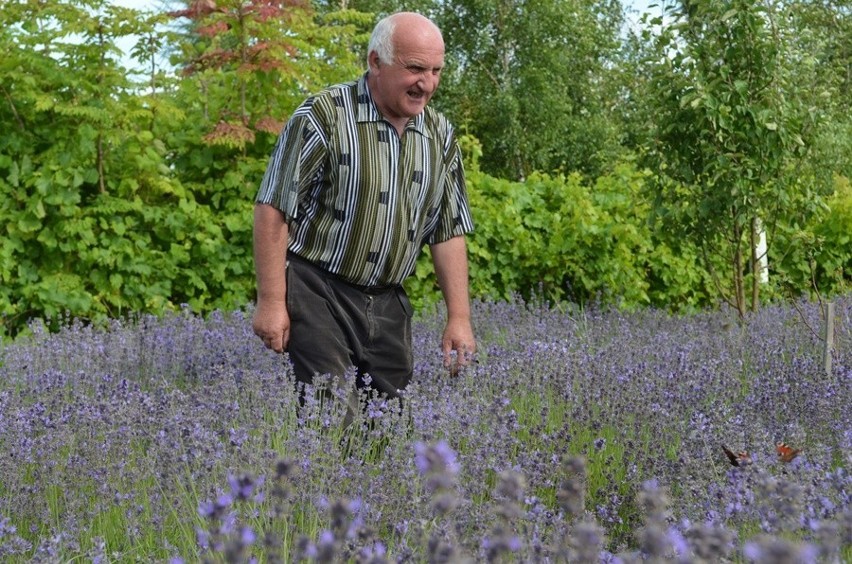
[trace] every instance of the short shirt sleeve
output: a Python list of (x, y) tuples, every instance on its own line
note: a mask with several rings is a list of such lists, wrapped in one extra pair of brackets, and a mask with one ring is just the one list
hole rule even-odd
[(323, 139), (309, 115), (297, 112), (288, 122), (281, 134), (272, 153), (258, 191), (255, 202), (272, 205), (284, 213), (286, 221), (290, 221), (298, 217), (299, 202), (310, 189), (310, 184), (323, 160), (322, 155), (325, 150)]
[(430, 246), (450, 239), (454, 237), (471, 233), (474, 228), (466, 189), (466, 185), (461, 152), (457, 143), (453, 137), (450, 146), (450, 150), (445, 159), (445, 177), (438, 224), (426, 241)]

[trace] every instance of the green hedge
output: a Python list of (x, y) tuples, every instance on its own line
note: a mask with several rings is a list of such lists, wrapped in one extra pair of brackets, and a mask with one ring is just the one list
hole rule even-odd
[(834, 194), (826, 200), (827, 209), (805, 225), (780, 225), (770, 248), (770, 264), (779, 278), (776, 285), (788, 295), (806, 292), (824, 295), (848, 291), (852, 276), (852, 187), (848, 178), (836, 175), (834, 182)]
[[(199, 312), (242, 307), (255, 298), (251, 244), (252, 198), (266, 161), (247, 157), (219, 166), (204, 186), (184, 186), (164, 169), (159, 152), (150, 148), (144, 157), (149, 174), (109, 187), (105, 194), (93, 189), (91, 172), (84, 169), (39, 169), (25, 158), (17, 161), (0, 154), (0, 219), (6, 227), (0, 258), (0, 335), (15, 335), (32, 318), (78, 317), (95, 321), (140, 312), (159, 313), (186, 305)], [(630, 163), (619, 164), (610, 173), (590, 180), (575, 174), (553, 176), (536, 173), (521, 183), (490, 177), (477, 169), (477, 142), (465, 138), (469, 193), (477, 229), (469, 239), (472, 296), (485, 299), (505, 299), (519, 294), (528, 299), (599, 303), (625, 308), (651, 306), (685, 310), (714, 304), (715, 297), (709, 275), (699, 267), (698, 250), (666, 230), (652, 227), (645, 187), (653, 178)], [(844, 288), (852, 268), (852, 193), (847, 179), (839, 178), (828, 209), (809, 226), (777, 229), (770, 257), (774, 283), (806, 292), (814, 280), (824, 294)], [(423, 306), (440, 300), (427, 251), (406, 285), (415, 304)]]
[[(542, 299), (552, 302), (569, 300), (578, 303), (596, 302), (630, 308), (649, 305), (680, 308), (704, 305), (709, 300), (708, 277), (697, 265), (696, 252), (690, 245), (674, 240), (667, 240), (654, 233), (649, 224), (649, 204), (645, 202), (643, 194), (648, 175), (627, 163), (617, 166), (613, 172), (588, 182), (578, 174), (554, 176), (534, 174), (521, 183), (494, 178), (480, 172), (474, 162), (468, 171), (468, 187), (476, 228), (469, 240), (471, 291), (475, 297), (506, 300), (517, 293), (528, 299)], [(439, 298), (428, 261), (423, 260), (408, 287), (417, 300), (431, 301)]]

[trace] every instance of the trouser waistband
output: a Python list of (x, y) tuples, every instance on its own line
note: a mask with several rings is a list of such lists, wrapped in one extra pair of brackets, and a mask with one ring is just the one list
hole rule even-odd
[(398, 290), (401, 286), (400, 284), (378, 285), (369, 286), (356, 284), (338, 275), (320, 267), (311, 261), (295, 253), (287, 251), (287, 260), (294, 260), (300, 264), (315, 270), (316, 272), (325, 277), (346, 285), (368, 295), (381, 295)]

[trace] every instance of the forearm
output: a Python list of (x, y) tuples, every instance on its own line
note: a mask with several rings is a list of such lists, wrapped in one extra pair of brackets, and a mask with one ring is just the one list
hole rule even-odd
[(448, 320), (470, 321), (469, 276), (465, 238), (461, 236), (430, 246), (437, 279), (447, 307)]
[(289, 231), (283, 215), (278, 209), (266, 204), (259, 204), (255, 206), (254, 215), (253, 244), (258, 297), (258, 301), (284, 302), (286, 294), (286, 280), (285, 271), (288, 235)]

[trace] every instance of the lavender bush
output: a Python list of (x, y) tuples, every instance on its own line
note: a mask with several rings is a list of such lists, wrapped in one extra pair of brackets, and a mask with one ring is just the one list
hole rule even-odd
[[(661, 562), (840, 562), (852, 559), (852, 456), (852, 296), (837, 300), (838, 329), (832, 375), (824, 374), (821, 341), (813, 331), (821, 322), (816, 304), (767, 307), (742, 324), (724, 310), (677, 317), (653, 309), (634, 313), (537, 307), (522, 303), (476, 303), (474, 310), (480, 344), (479, 362), (452, 379), (444, 370), (436, 346), (442, 322), (439, 310), (422, 313), (415, 325), (416, 374), (403, 406), (368, 396), (350, 427), (339, 425), (346, 414), (343, 401), (325, 401), (308, 389), (306, 406), (297, 411), (297, 395), (283, 358), (265, 350), (250, 332), (250, 311), (215, 314), (204, 320), (189, 313), (93, 327), (69, 319), (57, 334), (34, 322), (30, 335), (0, 348), (0, 557), (10, 562), (121, 561), (194, 562), (629, 562), (649, 560)], [(774, 446), (782, 441), (803, 450), (789, 465), (777, 460)], [(732, 466), (720, 445), (749, 452), (752, 464)]]

